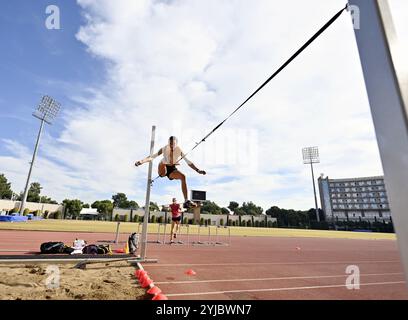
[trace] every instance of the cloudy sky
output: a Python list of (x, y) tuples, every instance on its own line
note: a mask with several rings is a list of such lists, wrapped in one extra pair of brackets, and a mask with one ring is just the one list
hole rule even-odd
[[(46, 127), (32, 178), (43, 186), (43, 193), (59, 201), (68, 198), (78, 198), (86, 202), (111, 198), (112, 193), (123, 192), (142, 205), (145, 196), (147, 165), (135, 169), (134, 162), (148, 155), (152, 125), (157, 125), (155, 150), (165, 145), (169, 135), (176, 135), (183, 150), (187, 151), (237, 106), (285, 60), (335, 13), (345, 5), (345, 0), (317, 0), (312, 3), (299, 0), (282, 1), (268, 0), (118, 0), (38, 1), (18, 0), (0, 2), (0, 35), (4, 48), (0, 52), (0, 170), (10, 181), (15, 192), (23, 189), (39, 124), (38, 120), (31, 116), (42, 95), (49, 94), (62, 103), (61, 113), (53, 125)], [(266, 209), (273, 205), (287, 208), (308, 209), (314, 205), (310, 168), (303, 165), (301, 149), (306, 146), (319, 146), (321, 162), (315, 168), (316, 177), (321, 173), (333, 178), (383, 175), (350, 16), (345, 12), (338, 21), (282, 73), (212, 136), (188, 156), (197, 166), (207, 171), (207, 176), (198, 175), (183, 163), (179, 169), (187, 174), (190, 189), (207, 190), (207, 198), (225, 207), (231, 201), (252, 201)], [(159, 178), (152, 189), (152, 201), (167, 203), (174, 196), (182, 198), (179, 183)], [(398, 35), (406, 50), (408, 27), (404, 14), (408, 11), (408, 3), (403, 0), (390, 0)], [(61, 30), (50, 30), (45, 27), (46, 7), (53, 3), (60, 8)]]

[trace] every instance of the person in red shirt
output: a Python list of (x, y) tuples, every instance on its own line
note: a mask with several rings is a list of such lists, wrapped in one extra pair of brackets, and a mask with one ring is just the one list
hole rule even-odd
[(172, 200), (172, 204), (169, 206), (171, 210), (172, 216), (172, 220), (170, 236), (170, 243), (174, 243), (173, 237), (175, 239), (177, 234), (180, 222), (182, 217), (181, 214), (181, 207), (179, 203), (178, 205), (176, 198), (173, 198)]

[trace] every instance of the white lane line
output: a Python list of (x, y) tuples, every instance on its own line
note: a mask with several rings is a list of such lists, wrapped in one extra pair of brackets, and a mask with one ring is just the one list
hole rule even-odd
[[(204, 292), (188, 293), (184, 293), (166, 294), (167, 297), (190, 296), (213, 295), (217, 295), (231, 293), (257, 292), (266, 292), (281, 291), (300, 290), (319, 289), (332, 288), (336, 288), (347, 287), (344, 283), (343, 285), (335, 285), (317, 286), (295, 287), (282, 288), (260, 289), (256, 289), (236, 290), (222, 291)], [(360, 284), (360, 286), (379, 286), (384, 285), (401, 284), (405, 284), (405, 281), (398, 281), (394, 282), (384, 282), (370, 283)]]
[(171, 267), (192, 266), (243, 266), (250, 265), (248, 266), (265, 265), (292, 265), (325, 264), (353, 264), (376, 263), (400, 263), (400, 260), (380, 261), (374, 261), (366, 260), (364, 261), (330, 261), (300, 262), (261, 262), (247, 263), (243, 262), (237, 263), (190, 263), (168, 264), (150, 264), (146, 267)]
[[(229, 282), (234, 282), (257, 281), (261, 281), (284, 280), (296, 280), (303, 279), (338, 278), (342, 278), (350, 275), (345, 274), (340, 275), (334, 275), (312, 276), (307, 276), (285, 277), (261, 278), (241, 279), (243, 278), (237, 279), (223, 279), (205, 280), (173, 281), (169, 281), (155, 282), (155, 284), (181, 284), (202, 283), (206, 283)], [(403, 273), (379, 273), (375, 274), (362, 274), (359, 276), (386, 276), (403, 275)]]

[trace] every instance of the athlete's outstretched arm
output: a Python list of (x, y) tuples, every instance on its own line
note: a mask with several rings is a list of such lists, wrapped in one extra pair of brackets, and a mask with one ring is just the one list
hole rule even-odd
[(139, 166), (147, 162), (150, 162), (151, 161), (158, 156), (162, 154), (162, 147), (159, 151), (152, 156), (151, 157), (149, 156), (139, 161), (137, 161), (135, 162), (135, 166)]
[(191, 168), (200, 174), (206, 175), (205, 174), (207, 173), (203, 170), (201, 170), (197, 168), (194, 164), (195, 163), (193, 163), (185, 157), (184, 153), (181, 153), (182, 159), (186, 160), (185, 161), (189, 166)]
[(190, 167), (191, 168), (200, 174), (206, 175), (205, 174), (207, 173), (203, 170), (201, 170), (196, 167), (193, 163), (188, 164)]

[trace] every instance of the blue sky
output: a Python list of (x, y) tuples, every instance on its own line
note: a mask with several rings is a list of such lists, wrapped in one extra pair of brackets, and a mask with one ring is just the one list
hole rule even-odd
[[(53, 125), (46, 127), (32, 181), (38, 181), (44, 186), (43, 193), (59, 201), (65, 198), (78, 198), (87, 202), (110, 198), (113, 193), (124, 192), (139, 203), (143, 203), (148, 166), (134, 168), (132, 163), (148, 154), (151, 124), (157, 125), (157, 146), (165, 145), (168, 135), (177, 135), (184, 150), (188, 149), (233, 109), (292, 52), (345, 4), (343, 0), (317, 1), (313, 8), (304, 1), (293, 0), (281, 5), (278, 13), (275, 1), (260, 0), (255, 3), (240, 0), (222, 1), (79, 0), (73, 1), (0, 1), (0, 36), (3, 45), (0, 54), (0, 172), (5, 173), (17, 193), (23, 188), (39, 123), (31, 114), (44, 94), (49, 94), (62, 103), (62, 112)], [(273, 205), (304, 210), (314, 205), (309, 169), (302, 164), (301, 147), (319, 145), (322, 161), (316, 168), (316, 176), (322, 173), (334, 178), (380, 175), (382, 171), (352, 28), (348, 15), (343, 15), (312, 47), (221, 129), (188, 157), (209, 173), (205, 177), (197, 175), (183, 164), (181, 170), (187, 173), (190, 188), (208, 191), (208, 198), (226, 206), (229, 201), (253, 201), (266, 209)], [(152, 200), (163, 204), (174, 196), (181, 198), (179, 183), (160, 179), (154, 185)], [(61, 30), (48, 30), (45, 26), (45, 9), (49, 4), (58, 5), (61, 15)], [(402, 0), (391, 0), (401, 39), (408, 39), (407, 26), (402, 15), (407, 6)]]
[[(65, 106), (69, 105), (68, 101), (69, 95), (69, 84), (76, 85), (83, 83), (97, 83), (103, 76), (103, 63), (92, 57), (87, 53), (83, 44), (75, 39), (75, 35), (83, 19), (75, 1), (37, 1), (18, 0), (14, 1), (2, 1), (0, 13), (0, 35), (4, 49), (0, 53), (0, 68), (1, 72), (0, 81), (1, 92), (0, 103), (0, 119), (2, 123), (2, 129), (1, 138), (16, 139), (29, 147), (34, 143), (33, 139), (38, 129), (38, 121), (30, 115), (35, 108), (42, 95), (51, 92), (53, 96)], [(61, 21), (61, 30), (48, 30), (44, 25), (46, 16), (45, 9), (50, 4), (57, 4), (63, 13)], [(54, 125), (47, 128), (48, 134), (55, 136), (62, 130), (63, 121), (56, 121)], [(8, 150), (0, 143), (0, 154), (8, 154)]]

